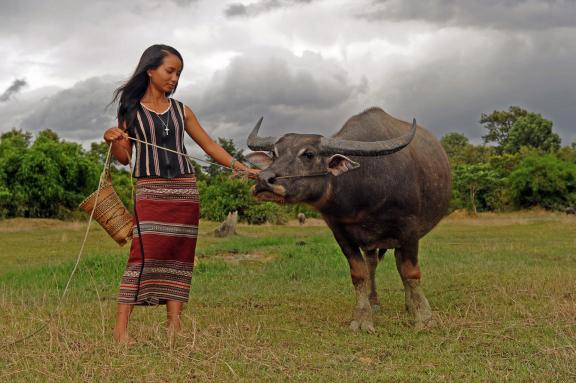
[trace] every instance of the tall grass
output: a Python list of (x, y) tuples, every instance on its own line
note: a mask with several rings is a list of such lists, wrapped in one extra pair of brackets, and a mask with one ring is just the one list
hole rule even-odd
[[(182, 335), (172, 348), (165, 337), (165, 308), (135, 308), (130, 329), (138, 344), (130, 348), (115, 345), (111, 338), (117, 289), (126, 259), (127, 248), (120, 249), (95, 226), (69, 294), (46, 330), (12, 347), (0, 346), (0, 381), (135, 381), (158, 382), (199, 381), (352, 381), (364, 382), (401, 381), (576, 381), (576, 218), (539, 212), (508, 215), (484, 215), (477, 219), (447, 219), (421, 242), (421, 260), (425, 289), (438, 325), (429, 331), (415, 332), (404, 309), (402, 287), (391, 255), (386, 255), (376, 274), (382, 309), (375, 317), (376, 335), (352, 332), (347, 328), (355, 301), (347, 264), (327, 228), (320, 226), (239, 226), (240, 235), (220, 240), (209, 235), (215, 224), (202, 223), (190, 300), (185, 310)], [(0, 345), (23, 336), (47, 322), (55, 308), (76, 256), (83, 232), (82, 224), (23, 220), (0, 222)]]

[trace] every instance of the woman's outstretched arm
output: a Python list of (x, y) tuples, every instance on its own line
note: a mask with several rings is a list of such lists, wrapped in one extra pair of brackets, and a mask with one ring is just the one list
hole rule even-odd
[(217, 162), (225, 166), (229, 167), (233, 166), (234, 170), (246, 172), (250, 175), (254, 176), (260, 172), (258, 169), (251, 169), (241, 163), (236, 161), (228, 152), (215, 142), (212, 139), (201, 126), (191, 109), (187, 106), (185, 106), (186, 115), (185, 119), (187, 132), (191, 137), (204, 151), (207, 154)]

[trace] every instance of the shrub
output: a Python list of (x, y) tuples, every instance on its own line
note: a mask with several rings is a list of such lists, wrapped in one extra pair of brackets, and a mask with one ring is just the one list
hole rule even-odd
[(244, 218), (248, 223), (255, 224), (262, 224), (268, 222), (274, 224), (285, 224), (288, 220), (288, 215), (286, 211), (282, 206), (272, 202), (263, 202), (259, 203), (255, 203), (249, 206), (244, 212)]
[(202, 181), (198, 182), (201, 204), (201, 217), (207, 219), (217, 221), (223, 221), (229, 212), (238, 211), (240, 219), (244, 216), (244, 213), (251, 203), (251, 199), (249, 191), (250, 185), (247, 181), (239, 179), (230, 178), (224, 175), (219, 175), (212, 178), (209, 183)]
[(524, 208), (539, 206), (549, 209), (561, 209), (576, 203), (576, 164), (561, 160), (552, 155), (539, 156), (535, 156), (526, 157), (512, 172), (509, 177), (509, 185), (514, 203), (519, 207)]

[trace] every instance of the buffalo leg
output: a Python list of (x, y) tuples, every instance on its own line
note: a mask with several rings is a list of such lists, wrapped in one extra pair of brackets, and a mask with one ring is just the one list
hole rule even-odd
[(352, 322), (350, 324), (350, 328), (355, 331), (359, 329), (372, 333), (375, 332), (372, 315), (372, 311), (369, 298), (370, 290), (370, 281), (368, 265), (361, 253), (359, 247), (347, 240), (344, 236), (340, 235), (334, 231), (336, 239), (348, 261), (353, 285), (356, 293), (356, 306), (354, 310)]
[(419, 330), (432, 325), (432, 313), (428, 302), (420, 286), (421, 273), (418, 264), (418, 241), (405, 244), (395, 250), (396, 265), (404, 286), (405, 292), (405, 302), (407, 311), (414, 316), (415, 322), (415, 328)]
[(387, 249), (381, 249), (379, 250), (375, 249), (373, 250), (367, 250), (364, 252), (366, 260), (368, 266), (370, 282), (370, 291), (369, 300), (373, 312), (378, 312), (380, 309), (380, 303), (376, 289), (375, 274), (376, 269), (386, 250)]

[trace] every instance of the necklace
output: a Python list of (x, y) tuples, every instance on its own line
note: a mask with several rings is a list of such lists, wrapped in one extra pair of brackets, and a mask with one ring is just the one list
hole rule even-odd
[(164, 127), (165, 136), (167, 136), (168, 135), (170, 131), (168, 125), (169, 124), (170, 112), (168, 111), (167, 115), (166, 122), (164, 122), (158, 113), (155, 113), (158, 118)]

